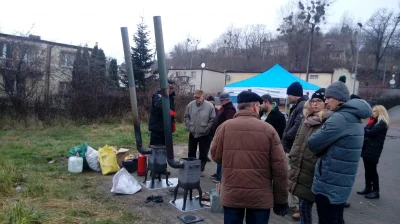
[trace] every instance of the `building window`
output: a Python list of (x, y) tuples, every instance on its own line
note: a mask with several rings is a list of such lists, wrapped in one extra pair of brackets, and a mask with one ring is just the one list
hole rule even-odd
[(180, 81), (187, 83), (188, 81), (189, 83), (189, 77), (183, 76), (181, 76), (179, 77)]
[(190, 85), (190, 92), (193, 93), (195, 92), (195, 85)]
[(310, 75), (310, 79), (318, 79), (318, 75)]
[[(4, 43), (0, 43), (0, 58), (12, 58), (12, 53), (10, 50), (11, 48), (10, 44)], [(7, 53), (9, 54), (11, 55), (7, 55)], [(11, 52), (8, 52), (6, 51), (10, 51)], [(9, 47), (10, 49), (8, 49)]]
[(27, 51), (24, 55), (24, 61), (27, 62), (34, 62), (35, 60), (35, 52), (31, 50)]
[(65, 67), (69, 67), (71, 68), (73, 67), (73, 63), (75, 59), (75, 55), (74, 53), (66, 52), (62, 52), (61, 55), (61, 62), (60, 60), (61, 66)]
[(192, 71), (191, 74), (191, 78), (196, 78), (196, 71)]
[(6, 58), (7, 46), (5, 43), (0, 43), (0, 58)]

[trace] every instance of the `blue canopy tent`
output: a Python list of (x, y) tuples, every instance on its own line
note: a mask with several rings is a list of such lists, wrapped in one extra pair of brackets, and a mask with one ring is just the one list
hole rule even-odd
[(224, 91), (230, 93), (232, 102), (236, 103), (238, 101), (236, 99), (238, 94), (243, 91), (251, 90), (259, 95), (269, 94), (273, 98), (280, 98), (282, 99), (287, 97), (286, 91), (290, 84), (294, 82), (298, 82), (302, 85), (304, 94), (312, 95), (312, 94), (321, 87), (319, 87), (313, 84), (307, 82), (293, 75), (286, 70), (278, 64), (268, 70), (256, 76), (234, 83), (225, 86)]

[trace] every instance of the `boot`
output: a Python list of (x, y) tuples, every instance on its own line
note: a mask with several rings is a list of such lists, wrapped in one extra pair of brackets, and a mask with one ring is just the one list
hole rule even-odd
[(300, 212), (298, 209), (294, 214), (293, 212), (292, 218), (297, 221), (301, 220), (300, 219)]
[(380, 197), (380, 196), (379, 192), (375, 191), (372, 192), (365, 196), (365, 198), (370, 199), (379, 199)]
[(363, 195), (367, 195), (371, 193), (372, 191), (372, 189), (367, 187), (363, 190), (361, 191), (356, 192), (358, 193), (356, 194)]

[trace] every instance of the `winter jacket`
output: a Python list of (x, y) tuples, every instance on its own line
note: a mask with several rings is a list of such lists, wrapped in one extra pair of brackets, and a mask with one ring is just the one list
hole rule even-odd
[(314, 173), (314, 179), (312, 189), (313, 194), (320, 194), (328, 197), (331, 204), (341, 204), (345, 202), (350, 194), (354, 183), (364, 139), (364, 131), (361, 119), (367, 118), (372, 114), (372, 110), (369, 104), (365, 100), (353, 99), (340, 106), (327, 120), (318, 131), (313, 134), (308, 140), (308, 146), (310, 150), (316, 154), (322, 155), (317, 162)]
[(223, 206), (238, 208), (268, 209), (273, 207), (275, 203), (282, 204), (286, 204), (288, 199), (287, 185), (288, 183), (286, 158), (278, 135), (272, 126), (265, 122), (260, 120), (257, 113), (250, 111), (242, 110), (235, 114), (234, 118), (226, 121), (218, 127), (211, 145), (211, 151), (212, 159), (217, 163), (222, 163), (222, 179), (221, 202)]
[(312, 202), (316, 201), (311, 189), (313, 182), (315, 164), (316, 164), (318, 157), (314, 153), (310, 151), (307, 145), (307, 141), (309, 137), (319, 129), (323, 123), (333, 112), (327, 110), (323, 110), (320, 112), (322, 116), (314, 115), (309, 116), (305, 115), (302, 125), (297, 134), (291, 151), (289, 155), (289, 162), (290, 166), (289, 175), (289, 192), (298, 197)]
[(301, 125), (302, 120), (304, 116), (303, 115), (303, 107), (306, 100), (307, 99), (303, 96), (304, 97), (299, 98), (295, 105), (290, 109), (289, 119), (284, 130), (282, 140), (282, 144), (286, 153), (290, 153), (291, 149), (297, 133), (298, 129)]
[(375, 118), (374, 124), (372, 125), (368, 125), (364, 128), (365, 134), (364, 139), (364, 143), (361, 156), (363, 157), (363, 159), (373, 163), (378, 164), (380, 156), (382, 152), (386, 135), (387, 134), (388, 126), (385, 121), (382, 120), (378, 122)]
[[(270, 112), (267, 117), (265, 121), (274, 127), (274, 128), (277, 132), (281, 140), (285, 128), (286, 126), (286, 119), (284, 114), (282, 114), (277, 106), (275, 106)], [(264, 113), (264, 112), (260, 110), (260, 116), (261, 118)]]
[(184, 116), (184, 121), (187, 128), (190, 133), (196, 138), (208, 135), (210, 131), (213, 121), (215, 117), (215, 110), (214, 106), (210, 102), (204, 101), (198, 105), (195, 100), (189, 103), (186, 108)]
[[(158, 132), (164, 132), (164, 125), (163, 118), (162, 103), (161, 90), (158, 90), (152, 97), (152, 102), (149, 121), (148, 127), (149, 131)], [(170, 110), (175, 111), (175, 105), (174, 101), (175, 93), (173, 93), (169, 95), (170, 105)], [(171, 122), (174, 122), (174, 118), (175, 117), (171, 116)]]
[(227, 120), (232, 119), (234, 116), (236, 112), (236, 110), (232, 102), (228, 102), (220, 108), (220, 109), (217, 113), (212, 125), (211, 130), (211, 136), (214, 136), (215, 132), (219, 125), (220, 125)]

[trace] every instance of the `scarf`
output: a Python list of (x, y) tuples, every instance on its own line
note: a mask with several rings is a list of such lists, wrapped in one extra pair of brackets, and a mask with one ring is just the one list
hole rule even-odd
[(324, 109), (317, 113), (314, 113), (307, 117), (306, 117), (304, 122), (310, 127), (313, 126), (321, 124), (326, 121), (326, 119), (334, 112)]

